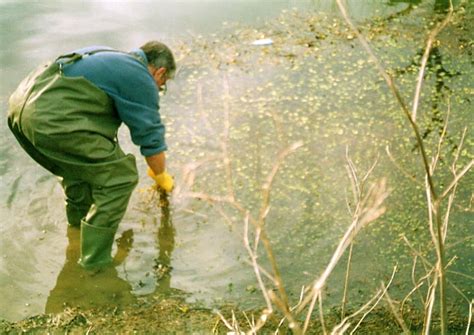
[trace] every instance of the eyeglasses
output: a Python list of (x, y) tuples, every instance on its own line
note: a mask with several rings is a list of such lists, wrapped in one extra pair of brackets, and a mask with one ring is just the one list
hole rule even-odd
[(167, 90), (167, 85), (166, 83), (158, 87), (160, 93), (164, 94), (162, 95), (166, 94)]

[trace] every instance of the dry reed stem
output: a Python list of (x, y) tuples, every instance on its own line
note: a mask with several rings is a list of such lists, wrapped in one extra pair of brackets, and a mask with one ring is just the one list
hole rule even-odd
[[(397, 322), (402, 329), (404, 334), (406, 334), (410, 335), (411, 333), (404, 320), (402, 314), (398, 312), (394, 305), (393, 301), (390, 296), (388, 292), (386, 292), (385, 297), (385, 299), (391, 311)], [(382, 286), (385, 290), (385, 287), (382, 283)]]
[[(274, 165), (267, 177), (262, 188), (262, 202), (259, 213), (259, 216), (256, 222), (256, 229), (259, 234), (261, 240), (272, 268), (273, 275), (275, 279), (274, 283), (277, 289), (279, 296), (274, 296), (272, 300), (280, 309), (293, 327), (292, 327), (295, 334), (299, 334), (301, 331), (298, 323), (291, 313), (288, 303), (288, 299), (281, 275), (268, 237), (264, 228), (265, 219), (270, 207), (270, 192), (275, 177), (281, 165), (287, 156), (294, 152), (302, 146), (303, 142), (300, 141), (293, 144), (280, 152)], [(256, 241), (256, 245), (258, 245), (258, 241)], [(268, 295), (272, 298), (272, 294)]]
[[(412, 282), (416, 291), (417, 284), (416, 277), (415, 279), (416, 273), (416, 268), (418, 256), (416, 255), (414, 255), (414, 259), (412, 269), (411, 276)], [(425, 302), (422, 295), (420, 291), (418, 291), (418, 295), (423, 306)], [(410, 295), (409, 293), (408, 297)], [(402, 305), (403, 307), (403, 304)]]
[(438, 141), (438, 144), (435, 156), (434, 157), (432, 163), (432, 173), (434, 173), (435, 168), (441, 154), (441, 148), (444, 141), (445, 136), (446, 136), (451, 108), (451, 104), (449, 98), (448, 101), (448, 107), (446, 117), (442, 131), (442, 132)]
[[(419, 279), (419, 283), (425, 280), (428, 282), (429, 287), (431, 287), (431, 282), (430, 284), (429, 279), (436, 267), (417, 251), (414, 247), (408, 240), (405, 235), (402, 238), (407, 245), (412, 251), (416, 256), (422, 259), (424, 266), (429, 268), (431, 270), (424, 276)], [(459, 272), (453, 271), (446, 269), (455, 261), (456, 257), (455, 255), (445, 266), (445, 271), (448, 272), (468, 277), (468, 279), (474, 279), (467, 275)], [(447, 283), (451, 285), (460, 295), (465, 300), (469, 302), (469, 300), (459, 288), (448, 279), (447, 278)], [(422, 286), (415, 283), (415, 288), (410, 291), (409, 296), (418, 286)], [(408, 297), (407, 295), (404, 299), (404, 302)], [(427, 303), (423, 303), (424, 306)], [(402, 306), (403, 308), (403, 303)]]
[(368, 311), (364, 313), (362, 317), (356, 325), (351, 331), (350, 335), (354, 334), (357, 329), (363, 321), (368, 314), (376, 307), (387, 292), (395, 276), (398, 267), (399, 266), (395, 265), (390, 279), (386, 287), (382, 282), (382, 291), (379, 297), (375, 303)]
[(451, 2), (450, 5), (450, 9), (446, 18), (431, 31), (428, 37), (426, 44), (425, 50), (421, 61), (421, 65), (419, 71), (417, 83), (412, 106), (412, 119), (416, 122), (417, 111), (418, 109), (422, 86), (425, 73), (426, 66), (430, 55), (433, 44), (437, 35), (444, 29), (451, 19), (453, 12), (453, 7)]
[(319, 317), (321, 325), (323, 332), (324, 335), (328, 334), (327, 333), (327, 332), (324, 319), (323, 311), (322, 296), (322, 292), (320, 292), (319, 295), (319, 300), (318, 298), (319, 304)]
[[(352, 188), (354, 203), (356, 207), (354, 211), (351, 210), (350, 205), (346, 202), (348, 207), (349, 213), (353, 216), (359, 210), (361, 202), (360, 201), (365, 184), (366, 181), (375, 168), (378, 162), (378, 156), (372, 165), (368, 170), (360, 182), (357, 175), (357, 170), (354, 164), (349, 155), (349, 148), (350, 147), (346, 146), (346, 163), (347, 161), (346, 169), (347, 169)], [(353, 244), (351, 241), (347, 264), (345, 276), (343, 297), (341, 305), (341, 319), (343, 319), (345, 315), (345, 305), (347, 301), (347, 292), (349, 283), (349, 279), (350, 267), (352, 259)]]
[(348, 321), (358, 315), (365, 311), (372, 303), (374, 301), (378, 298), (380, 293), (381, 293), (381, 290), (378, 290), (371, 299), (355, 312), (348, 316), (343, 319), (339, 324), (335, 326), (331, 332), (331, 335), (340, 334), (342, 334), (349, 328), (350, 324)]
[[(421, 302), (422, 302), (423, 306), (425, 305), (425, 301), (422, 296), (420, 291), (418, 289), (422, 286), (423, 286), (425, 281), (428, 281), (428, 285), (430, 285), (429, 280), (430, 277), (435, 269), (430, 264), (431, 270), (427, 272), (426, 272), (424, 276), (423, 276), (417, 281), (416, 282), (415, 276), (415, 272), (416, 266), (415, 268), (417, 258), (420, 257), (423, 261), (423, 257), (418, 255), (420, 254), (415, 250), (414, 260), (414, 264), (412, 270), (412, 275), (411, 273), (412, 281), (414, 287), (405, 297), (402, 301), (400, 309), (401, 314), (403, 315), (404, 304), (412, 294), (416, 291), (419, 293)], [(404, 236), (405, 241), (410, 247), (414, 249), (409, 243), (405, 236)], [(428, 260), (426, 262), (429, 264)]]
[(463, 178), (466, 173), (471, 169), (474, 164), (474, 160), (471, 160), (461, 171), (460, 173), (455, 176), (455, 177), (449, 185), (443, 192), (440, 196), (439, 199), (442, 199), (446, 197), (451, 191), (459, 182), (459, 180)]
[(473, 312), (473, 308), (474, 300), (472, 300), (469, 305), (469, 313), (468, 322), (465, 335), (469, 335), (470, 327), (472, 320)]
[[(294, 306), (289, 309), (293, 312), (301, 302), (304, 296), (305, 291), (305, 287), (303, 284), (301, 291), (300, 290), (300, 295), (298, 303)], [(277, 327), (276, 331), (275, 329), (275, 334), (278, 334), (279, 329), (283, 324), (286, 319), (286, 317), (283, 317), (280, 321), (278, 326)]]
[(241, 334), (244, 332), (241, 332), (239, 324), (235, 316), (234, 310), (232, 310), (232, 318), (233, 326), (235, 333), (240, 335)]
[(248, 229), (249, 223), (249, 218), (251, 214), (247, 213), (244, 224), (244, 244), (250, 257), (252, 266), (258, 282), (261, 291), (264, 297), (267, 306), (268, 314), (272, 314), (273, 310), (272, 304), (266, 287), (261, 276), (260, 272), (260, 268), (257, 262), (257, 255), (253, 251), (249, 243), (248, 235), (249, 233)]
[[(409, 241), (405, 235), (402, 235), (402, 239), (412, 251), (414, 254), (422, 260), (424, 265), (427, 265), (430, 269), (434, 266), (417, 250), (416, 250), (414, 246)], [(424, 270), (428, 273), (428, 271)]]
[[(269, 314), (273, 312), (272, 302), (280, 309), (293, 327), (296, 334), (300, 333), (299, 325), (293, 316), (288, 305), (288, 299), (283, 284), (282, 280), (271, 245), (264, 228), (265, 222), (270, 206), (270, 192), (273, 181), (281, 165), (287, 156), (295, 151), (304, 144), (301, 142), (297, 142), (279, 153), (278, 157), (272, 169), (268, 175), (262, 188), (262, 204), (260, 208), (258, 220), (253, 219), (247, 211), (231, 196), (224, 197), (216, 196), (212, 196), (202, 193), (188, 193), (188, 196), (195, 197), (211, 202), (226, 202), (232, 205), (241, 211), (245, 211), (245, 222), (244, 243), (251, 259), (251, 262), (261, 290), (267, 305), (267, 309), (262, 314), (256, 326), (252, 331), (256, 331), (263, 326)], [(276, 296), (272, 291), (267, 289), (261, 276), (261, 269), (257, 261), (257, 248), (260, 240), (264, 246), (272, 268), (273, 274), (273, 282), (278, 290), (279, 296)], [(249, 222), (252, 222), (256, 229), (254, 245), (253, 250), (250, 244), (248, 237), (248, 230)]]
[(306, 332), (309, 326), (310, 319), (316, 303), (317, 299), (321, 297), (320, 291), (316, 292), (317, 293), (312, 292), (312, 297), (305, 321), (303, 329), (303, 333), (307, 333)]
[(177, 184), (173, 192), (174, 197), (179, 197), (183, 191), (183, 190), (187, 190), (191, 189), (194, 183), (196, 176), (196, 170), (202, 166), (208, 163), (222, 159), (221, 155), (216, 156), (211, 156), (204, 159), (186, 164), (182, 167), (181, 172), (181, 183)]
[(341, 0), (335, 0), (344, 19), (348, 25), (356, 35), (360, 43), (369, 55), (371, 59), (375, 64), (379, 72), (386, 82), (388, 86), (407, 118), (414, 132), (420, 149), (424, 167), (426, 173), (429, 177), (430, 189), (436, 195), (434, 184), (431, 178), (428, 160), (424, 144), (419, 129), (409, 110), (392, 78), (385, 69), (375, 54), (367, 41), (352, 22), (348, 15), (345, 7)]
[(358, 212), (354, 213), (353, 221), (346, 231), (333, 254), (329, 263), (319, 278), (314, 281), (310, 288), (310, 292), (302, 302), (297, 310), (297, 314), (301, 312), (309, 302), (311, 305), (307, 313), (304, 330), (306, 330), (317, 298), (330, 275), (339, 261), (344, 252), (353, 240), (356, 234), (366, 225), (376, 219), (384, 213), (385, 209), (382, 205), (388, 195), (388, 191), (386, 189), (386, 182), (384, 178), (376, 184), (372, 185), (366, 195), (361, 201)]
[(447, 271), (447, 272), (461, 276), (473, 281), (474, 283), (474, 277), (463, 273), (461, 272), (450, 270)]
[(418, 180), (416, 178), (413, 174), (411, 174), (399, 164), (398, 163), (391, 153), (389, 147), (390, 146), (386, 146), (386, 152), (390, 160), (399, 171), (401, 172), (408, 178), (418, 185), (422, 185), (422, 183)]
[[(447, 317), (446, 294), (445, 290), (446, 286), (446, 280), (444, 271), (445, 255), (442, 233), (442, 224), (440, 214), (440, 201), (444, 196), (438, 197), (432, 176), (430, 166), (423, 141), (420, 135), (419, 129), (416, 123), (416, 111), (418, 107), (424, 73), (426, 63), (420, 67), (414, 101), (413, 112), (410, 114), (402, 97), (392, 78), (387, 72), (375, 54), (365, 38), (354, 25), (348, 15), (342, 0), (336, 0), (340, 11), (344, 19), (348, 25), (356, 35), (359, 41), (369, 55), (375, 63), (378, 69), (406, 116), (415, 134), (420, 151), (426, 175), (427, 188), (433, 200), (433, 207), (430, 206), (430, 213), (433, 209), (435, 215), (434, 220), (436, 223), (436, 237), (437, 243), (435, 244), (438, 257), (438, 275), (440, 279), (440, 304), (441, 334), (444, 335), (447, 331)], [(423, 59), (428, 59), (433, 42), (438, 34), (450, 21), (453, 13), (453, 6), (451, 0), (449, 11), (444, 20), (433, 29), (430, 33), (427, 40)], [(455, 178), (452, 183), (456, 184), (460, 178)]]
[[(403, 316), (403, 311), (405, 302), (406, 302), (411, 295), (416, 291), (421, 294), (418, 289), (422, 286), (424, 285), (424, 278), (422, 281), (421, 278), (418, 284), (415, 284), (414, 288), (406, 295), (402, 301), (401, 306), (401, 310), (400, 312)], [(422, 299), (422, 302), (424, 306), (424, 299)]]
[[(252, 219), (249, 215), (249, 219), (256, 228), (256, 234), (255, 247), (261, 241), (264, 246), (272, 268), (275, 286), (278, 288), (279, 296), (273, 297), (269, 296), (278, 307), (280, 307), (283, 313), (294, 328), (295, 333), (299, 333), (299, 325), (291, 314), (288, 305), (288, 300), (274, 255), (268, 238), (264, 229), (265, 218), (269, 210), (270, 194), (271, 188), (274, 178), (285, 158), (303, 145), (303, 142), (297, 142), (279, 153), (278, 157), (272, 169), (268, 175), (262, 188), (263, 198), (258, 220)], [(201, 192), (188, 192), (183, 194), (188, 197), (200, 199), (212, 203), (227, 203), (242, 212), (247, 213), (244, 207), (238, 203), (232, 195), (223, 196), (211, 195)], [(250, 255), (254, 254), (252, 250)]]
[(220, 319), (229, 330), (233, 330), (233, 327), (232, 326), (226, 319), (219, 311), (216, 311), (216, 313), (219, 317)]
[(453, 248), (453, 247), (463, 243), (471, 239), (474, 239), (474, 235), (469, 235), (456, 241), (448, 244), (446, 244), (447, 249), (448, 248)]
[(233, 199), (235, 199), (235, 194), (233, 186), (233, 182), (231, 162), (228, 147), (229, 138), (230, 130), (229, 102), (230, 98), (228, 78), (224, 74), (223, 81), (223, 98), (224, 120), (224, 129), (221, 142), (220, 140), (221, 148), (224, 158), (224, 163), (226, 176), (228, 196)]
[[(258, 267), (261, 273), (262, 274), (271, 282), (273, 283), (275, 280), (275, 279), (264, 267), (259, 264), (257, 264)], [(251, 262), (249, 261), (243, 261), (252, 266), (253, 266)], [(257, 258), (258, 260), (258, 257)]]
[[(456, 193), (456, 186), (455, 186), (448, 199), (448, 203), (443, 225), (442, 232), (443, 230), (443, 242), (445, 242), (447, 234), (450, 213), (452, 206), (454, 202), (454, 198)], [(456, 153), (450, 168), (451, 172), (455, 178), (457, 174), (457, 170), (456, 166), (460, 155), (461, 150), (463, 146), (465, 137), (467, 132), (467, 127), (465, 127), (461, 136), (460, 142), (457, 149)]]
[[(347, 163), (346, 168), (348, 172), (350, 183), (351, 181), (352, 190), (353, 194), (354, 202), (356, 205), (360, 203), (360, 197), (361, 193), (360, 184), (358, 180), (356, 169), (356, 168), (349, 156), (349, 149), (347, 145), (346, 148), (346, 161)], [(353, 211), (349, 214), (353, 215)], [(356, 208), (356, 210), (354, 212), (358, 210)]]
[(281, 145), (281, 146), (286, 147), (288, 146), (288, 139), (283, 129), (282, 121), (272, 108), (270, 112), (274, 126), (277, 132), (277, 137)]
[(201, 124), (204, 124), (207, 134), (215, 134), (215, 128), (212, 127), (207, 116), (204, 112), (203, 103), (202, 89), (202, 85), (199, 81), (197, 84), (196, 92), (197, 100), (197, 114), (200, 115), (202, 121)]
[(421, 332), (425, 335), (429, 335), (430, 328), (431, 324), (433, 305), (434, 307), (435, 296), (438, 278), (440, 278), (438, 276), (434, 276), (434, 280), (433, 282), (430, 286), (427, 293), (427, 297), (425, 305), (425, 311), (424, 315), (425, 315), (423, 326), (423, 331)]
[(349, 282), (349, 276), (352, 258), (353, 248), (353, 243), (351, 243), (350, 246), (347, 264), (345, 276), (344, 285), (343, 297), (341, 305), (341, 318), (342, 320), (345, 316), (345, 306), (347, 302), (347, 297)]
[(449, 280), (448, 279), (448, 284), (452, 286), (455, 291), (467, 302), (469, 303), (470, 301), (468, 297), (454, 284)]

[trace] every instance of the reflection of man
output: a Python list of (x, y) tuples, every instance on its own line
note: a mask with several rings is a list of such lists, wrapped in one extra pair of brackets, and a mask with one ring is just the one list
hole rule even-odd
[(172, 223), (170, 215), (169, 202), (166, 194), (161, 193), (160, 199), (161, 213), (161, 217), (160, 226), (158, 230), (158, 240), (159, 254), (155, 261), (154, 269), (157, 277), (157, 285), (155, 293), (169, 293), (171, 277), (171, 255), (174, 249), (175, 243), (175, 229)]
[(134, 156), (123, 153), (117, 141), (117, 131), (122, 122), (128, 126), (133, 142), (138, 145), (149, 166), (149, 174), (163, 190), (170, 192), (173, 186), (173, 180), (165, 170), (165, 150), (164, 127), (159, 116), (159, 97), (157, 89), (163, 87), (174, 74), (176, 68), (172, 52), (164, 44), (152, 41), (129, 53), (121, 52), (105, 47), (88, 47), (60, 57), (54, 62), (39, 67), (24, 80), (10, 98), (8, 122), (10, 128), (21, 145), (34, 160), (54, 174), (61, 177), (66, 197), (66, 209), (69, 225), (81, 228), (80, 264), (85, 268), (100, 267), (112, 263), (111, 250), (117, 228), (126, 210), (130, 196), (137, 182), (137, 172)]
[[(69, 241), (66, 253), (66, 260), (64, 266), (57, 279), (56, 285), (51, 291), (46, 304), (45, 313), (55, 313), (62, 312), (65, 307), (79, 307), (85, 309), (96, 307), (113, 306), (125, 306), (135, 302), (135, 298), (131, 293), (131, 288), (128, 282), (119, 278), (115, 267), (108, 267), (96, 272), (91, 272), (85, 271), (82, 267), (77, 264), (80, 252), (79, 239), (80, 230), (76, 227), (69, 226), (67, 233)], [(117, 240), (117, 253), (114, 259), (114, 263), (118, 265), (123, 262), (128, 255), (132, 245), (133, 239), (133, 230), (128, 230), (123, 233), (121, 237)]]

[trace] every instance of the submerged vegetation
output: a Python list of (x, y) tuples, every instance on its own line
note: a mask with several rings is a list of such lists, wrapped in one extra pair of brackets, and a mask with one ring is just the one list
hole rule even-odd
[[(4, 332), (32, 331), (107, 333), (112, 332), (183, 332), (224, 333), (289, 331), (296, 333), (390, 332), (428, 332), (432, 329), (468, 333), (472, 315), (473, 284), (472, 216), (472, 148), (474, 144), (468, 123), (472, 118), (473, 36), (474, 8), (463, 0), (450, 11), (448, 7), (440, 8), (438, 2), (426, 1), (398, 13), (350, 26), (350, 12), (345, 17), (291, 10), (255, 29), (227, 23), (223, 32), (208, 37), (198, 36), (175, 46), (180, 66), (174, 84), (163, 103), (167, 127), (171, 169), (176, 171), (177, 186), (168, 205), (153, 192), (145, 192), (138, 209), (144, 216), (161, 216), (160, 251), (152, 273), (158, 284), (169, 289), (175, 244), (173, 223), (193, 221), (216, 222), (227, 227), (230, 235), (242, 244), (245, 266), (255, 271), (256, 281), (234, 275), (236, 282), (229, 284), (229, 298), (234, 304), (195, 304), (169, 293), (140, 298), (136, 303), (109, 310), (69, 309), (63, 312), (0, 325)], [(271, 38), (270, 45), (253, 45), (252, 41)]]

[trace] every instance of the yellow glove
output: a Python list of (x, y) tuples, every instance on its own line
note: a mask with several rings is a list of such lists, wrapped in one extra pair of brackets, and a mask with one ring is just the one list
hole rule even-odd
[(155, 174), (151, 168), (148, 168), (147, 173), (156, 183), (158, 187), (169, 193), (170, 192), (171, 192), (174, 186), (174, 182), (172, 176), (170, 175), (165, 171), (158, 175), (155, 175)]

